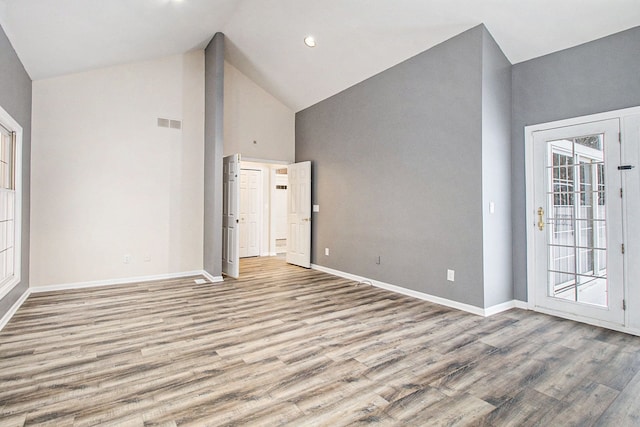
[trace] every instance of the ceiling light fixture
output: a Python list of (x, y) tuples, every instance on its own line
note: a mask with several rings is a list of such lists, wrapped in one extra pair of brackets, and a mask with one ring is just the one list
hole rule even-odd
[(311, 48), (316, 46), (316, 42), (314, 37), (310, 35), (306, 37), (305, 36), (304, 41), (305, 45)]

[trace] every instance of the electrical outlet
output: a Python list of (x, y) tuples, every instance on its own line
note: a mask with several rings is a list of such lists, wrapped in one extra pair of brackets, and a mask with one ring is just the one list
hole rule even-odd
[(325, 248), (325, 256), (329, 256), (329, 248)]
[(131, 262), (131, 258), (132, 258), (130, 254), (125, 254), (123, 257), (123, 263), (128, 264)]
[(447, 280), (453, 282), (455, 281), (455, 271), (450, 269), (448, 269), (447, 272)]

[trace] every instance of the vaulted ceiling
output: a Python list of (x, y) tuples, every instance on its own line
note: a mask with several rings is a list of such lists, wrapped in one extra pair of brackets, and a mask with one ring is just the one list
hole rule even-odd
[[(512, 64), (570, 47), (640, 25), (640, 1), (634, 0), (0, 0), (0, 22), (30, 76), (35, 80), (112, 65), (154, 58), (204, 48), (215, 32), (223, 32), (227, 37), (227, 60), (295, 111), (305, 108), (480, 23), (485, 24)], [(310, 33), (318, 40), (315, 48), (307, 48), (302, 41)]]

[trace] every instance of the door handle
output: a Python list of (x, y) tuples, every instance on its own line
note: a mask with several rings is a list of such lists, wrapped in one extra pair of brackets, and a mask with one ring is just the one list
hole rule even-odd
[(303, 218), (302, 221), (305, 222), (310, 222), (311, 220), (311, 218)]
[(539, 207), (537, 212), (538, 216), (538, 224), (537, 224), (540, 231), (542, 231), (544, 228), (545, 224), (543, 219), (544, 213), (544, 209), (541, 207)]

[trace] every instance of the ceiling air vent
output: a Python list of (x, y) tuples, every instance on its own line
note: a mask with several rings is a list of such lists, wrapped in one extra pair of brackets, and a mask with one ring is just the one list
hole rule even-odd
[(181, 121), (177, 120), (170, 120), (170, 128), (175, 129), (181, 129)]
[(165, 118), (158, 118), (157, 121), (158, 128), (159, 127), (169, 128), (170, 124), (170, 120)]

